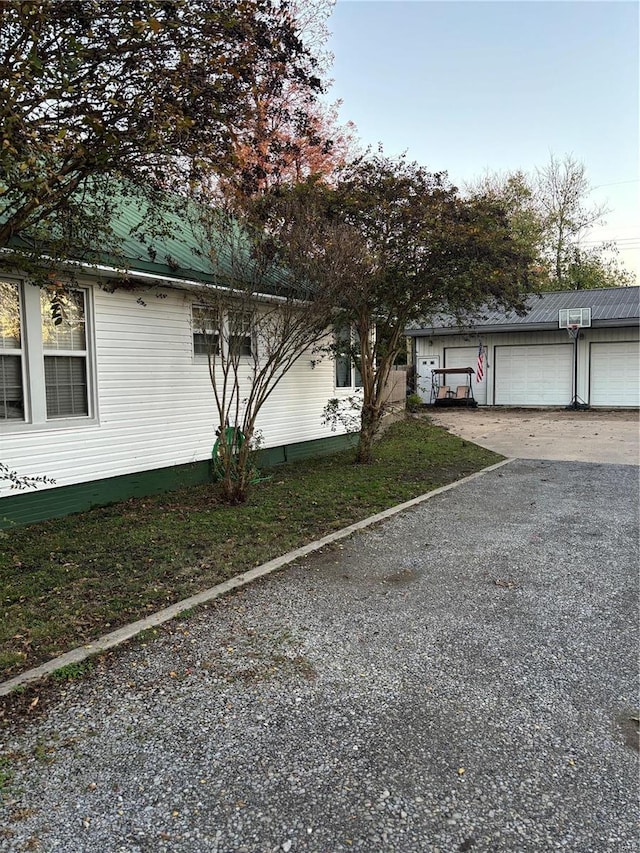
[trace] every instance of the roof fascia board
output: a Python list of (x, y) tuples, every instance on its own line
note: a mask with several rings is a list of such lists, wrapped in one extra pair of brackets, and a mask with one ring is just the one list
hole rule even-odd
[(406, 330), (405, 335), (413, 337), (463, 335), (500, 332), (553, 330), (558, 328), (557, 323), (553, 324), (546, 323), (544, 324), (533, 324), (525, 326), (521, 324), (498, 325), (488, 326), (445, 327), (428, 329)]
[[(541, 331), (562, 331), (556, 323), (548, 323), (514, 324), (508, 324), (484, 326), (409, 329), (405, 330), (405, 336), (410, 337), (434, 337), (460, 335), (464, 335)], [(613, 318), (593, 321), (591, 327), (595, 328), (628, 327), (639, 327), (640, 318)]]
[[(238, 288), (192, 279), (179, 278), (160, 274), (127, 269), (101, 264), (85, 263), (69, 259), (59, 264), (62, 268), (66, 267), (79, 270), (84, 274), (100, 278), (107, 274), (129, 279), (139, 279), (155, 286), (199, 292), (220, 292), (239, 297), (246, 296), (246, 291)], [(260, 292), (255, 292), (254, 297), (261, 302), (298, 305), (303, 306), (309, 304), (303, 300), (284, 297)], [(48, 256), (42, 255), (43, 259), (54, 260)], [(19, 270), (12, 274), (19, 277)]]
[[(208, 292), (212, 291), (225, 293), (231, 296), (246, 297), (248, 292), (231, 286), (220, 285), (188, 279), (184, 279), (133, 270), (129, 271), (102, 265), (93, 265), (82, 269), (88, 272), (94, 270), (125, 276), (130, 279), (140, 279), (154, 283), (158, 286), (163, 286), (175, 289), (203, 292)], [(306, 305), (305, 301), (256, 291), (253, 295), (258, 301), (281, 304)]]

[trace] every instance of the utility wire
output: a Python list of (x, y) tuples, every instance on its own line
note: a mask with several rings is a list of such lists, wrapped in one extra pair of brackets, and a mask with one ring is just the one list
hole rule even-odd
[(632, 179), (623, 181), (607, 183), (594, 186), (590, 188), (592, 190), (604, 187), (620, 185), (632, 183), (636, 183), (640, 181), (640, 179)]

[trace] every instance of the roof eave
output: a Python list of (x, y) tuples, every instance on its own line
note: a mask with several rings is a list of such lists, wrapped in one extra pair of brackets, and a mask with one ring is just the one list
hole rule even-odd
[[(408, 337), (433, 337), (459, 335), (543, 331), (562, 331), (556, 322), (547, 323), (517, 323), (493, 325), (476, 325), (434, 328), (406, 329), (404, 334)], [(637, 327), (640, 323), (640, 317), (617, 318), (592, 321), (592, 328), (631, 327)]]

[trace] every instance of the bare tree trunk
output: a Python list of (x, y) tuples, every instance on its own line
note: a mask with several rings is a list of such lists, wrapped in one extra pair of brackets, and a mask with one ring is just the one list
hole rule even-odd
[(392, 365), (397, 355), (399, 332), (392, 337), (386, 355), (380, 355), (377, 344), (373, 342), (368, 323), (364, 322), (360, 325), (359, 334), (361, 353), (360, 366), (363, 385), (363, 397), (359, 443), (356, 454), (356, 463), (361, 464), (371, 464), (373, 460), (373, 443), (380, 426), (386, 404), (386, 385)]
[(381, 421), (382, 409), (378, 406), (373, 406), (363, 405), (361, 412), (361, 426), (358, 446), (356, 453), (356, 464), (371, 464), (373, 461), (373, 442)]

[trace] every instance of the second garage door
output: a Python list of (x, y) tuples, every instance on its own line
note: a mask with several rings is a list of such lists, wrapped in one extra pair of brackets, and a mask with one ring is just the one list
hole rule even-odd
[(566, 406), (571, 402), (572, 386), (573, 344), (506, 346), (496, 346), (494, 362), (495, 374), (495, 404), (517, 406)]
[(595, 342), (591, 344), (590, 355), (591, 374), (590, 389), (590, 403), (594, 406), (611, 406), (640, 407), (640, 344), (636, 341), (632, 342)]

